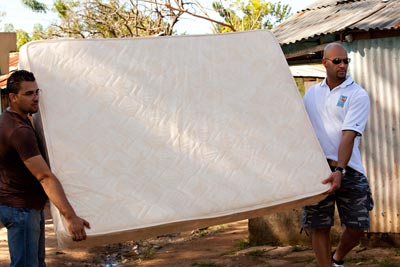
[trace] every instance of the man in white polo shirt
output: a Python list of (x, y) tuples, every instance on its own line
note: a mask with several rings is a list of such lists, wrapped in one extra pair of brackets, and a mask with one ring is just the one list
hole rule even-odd
[[(322, 182), (331, 184), (327, 198), (314, 206), (306, 206), (303, 212), (302, 227), (311, 231), (313, 249), (320, 267), (339, 267), (344, 266), (343, 259), (359, 242), (365, 231), (369, 229), (369, 212), (373, 207), (373, 202), (367, 178), (361, 160), (359, 149), (359, 142), (366, 125), (369, 113), (370, 105), (369, 97), (366, 91), (352, 80), (347, 74), (348, 64), (350, 60), (344, 47), (338, 43), (331, 43), (325, 47), (322, 63), (326, 69), (326, 79), (310, 88), (304, 97), (304, 103), (315, 132), (331, 167), (332, 171), (331, 175)], [(331, 253), (330, 236), (330, 230), (333, 225), (335, 202), (339, 212), (341, 224), (345, 227), (335, 252)]]

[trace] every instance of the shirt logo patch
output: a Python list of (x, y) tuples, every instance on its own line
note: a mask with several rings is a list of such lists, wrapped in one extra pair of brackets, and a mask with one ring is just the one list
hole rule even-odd
[(338, 100), (337, 105), (339, 107), (344, 107), (344, 105), (348, 97), (343, 95), (341, 95)]

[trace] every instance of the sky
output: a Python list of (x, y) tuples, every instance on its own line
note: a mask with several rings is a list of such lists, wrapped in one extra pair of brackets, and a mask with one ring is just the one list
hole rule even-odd
[[(57, 17), (54, 12), (49, 11), (46, 13), (36, 13), (22, 5), (22, 0), (0, 0), (0, 12), (6, 12), (5, 16), (1, 17), (0, 29), (3, 29), (4, 24), (13, 23), (15, 30), (22, 29), (31, 35), (33, 28), (33, 24), (40, 23), (45, 27), (49, 26)], [(203, 34), (212, 33), (211, 27), (210, 23), (200, 19), (187, 18), (181, 20), (176, 27), (178, 33), (197, 34)], [(288, 4), (292, 7), (292, 14), (299, 10), (318, 0), (281, 0), (281, 3)], [(212, 11), (211, 4), (214, 0), (198, 0), (210, 13), (210, 17)], [(55, 0), (40, 0), (38, 1), (47, 4), (50, 8)], [(279, 1), (271, 0), (273, 2), (277, 2)]]

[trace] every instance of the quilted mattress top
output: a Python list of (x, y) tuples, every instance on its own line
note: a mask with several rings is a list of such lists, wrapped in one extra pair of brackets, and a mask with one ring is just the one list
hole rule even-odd
[(78, 243), (72, 242), (65, 228), (62, 216), (53, 208), (53, 218), (60, 246), (68, 247), (96, 245), (142, 238), (214, 224), (259, 216), (269, 211), (316, 202), (328, 187), (320, 183), (329, 173), (329, 168), (308, 119), (300, 96), (278, 43), (269, 31), (252, 31), (233, 34), (125, 39), (57, 40), (32, 42), (24, 46), (20, 54), (20, 68), (32, 71), (35, 75), (39, 86), (42, 90), (39, 119), (46, 144), (51, 169), (61, 181), (68, 197), (77, 214), (90, 222), (92, 227), (88, 232), (88, 240)]

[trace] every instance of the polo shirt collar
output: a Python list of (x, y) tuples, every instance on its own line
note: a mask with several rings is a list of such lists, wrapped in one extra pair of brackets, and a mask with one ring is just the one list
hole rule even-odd
[[(344, 88), (354, 83), (354, 82), (350, 75), (347, 75), (346, 80), (334, 89)], [(324, 87), (329, 87), (326, 82), (326, 78), (321, 82), (321, 86)]]

